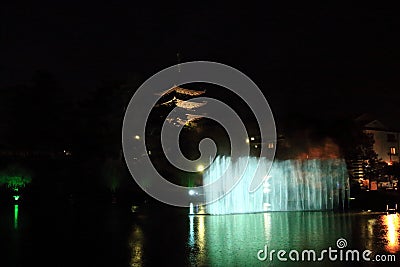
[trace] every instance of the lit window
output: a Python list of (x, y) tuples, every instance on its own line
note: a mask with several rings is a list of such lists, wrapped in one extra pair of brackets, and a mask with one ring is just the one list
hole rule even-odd
[(391, 147), (390, 150), (390, 154), (392, 155), (396, 155), (396, 148), (395, 147)]
[(274, 144), (272, 143), (268, 143), (268, 148), (270, 149), (274, 148)]

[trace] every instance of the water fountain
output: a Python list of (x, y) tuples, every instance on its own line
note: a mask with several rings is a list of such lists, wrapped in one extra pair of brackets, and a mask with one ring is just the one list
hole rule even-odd
[(193, 203), (190, 203), (189, 212), (190, 215), (193, 215), (194, 213), (194, 208)]
[[(228, 157), (218, 156), (211, 165), (203, 174), (203, 185), (215, 182), (224, 174), (233, 178), (239, 175), (238, 170), (247, 163), (246, 169), (242, 177), (232, 190), (222, 184), (218, 189), (205, 189), (204, 193), (206, 203), (213, 199), (217, 190), (225, 192), (223, 197), (206, 205), (206, 214), (222, 214), (249, 213), (269, 211), (305, 211), (326, 210), (345, 209), (348, 178), (346, 165), (344, 159), (315, 159), (274, 161), (269, 172), (267, 159), (261, 158), (241, 158), (234, 160)], [(258, 164), (264, 179), (263, 185), (253, 192), (248, 190)]]

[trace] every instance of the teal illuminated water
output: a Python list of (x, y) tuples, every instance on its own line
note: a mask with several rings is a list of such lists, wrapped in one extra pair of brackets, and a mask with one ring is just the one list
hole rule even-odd
[(400, 261), (400, 215), (369, 212), (348, 212), (344, 213), (326, 212), (274, 212), (251, 214), (225, 215), (214, 216), (204, 215), (189, 216), (187, 209), (172, 208), (164, 205), (151, 205), (142, 209), (136, 214), (131, 213), (131, 208), (112, 205), (83, 205), (58, 207), (42, 205), (33, 207), (25, 206), (0, 206), (0, 266), (288, 266), (307, 266), (311, 265), (338, 266), (381, 266), (376, 262), (349, 262), (337, 260), (333, 262), (326, 258), (321, 262), (282, 262), (277, 259), (275, 254), (272, 260), (259, 261), (256, 254), (267, 246), (269, 251), (314, 250), (318, 253), (330, 247), (336, 250), (338, 238), (344, 238), (347, 243), (346, 249), (357, 249), (361, 252), (367, 249), (372, 251), (371, 259), (376, 254), (393, 255)]

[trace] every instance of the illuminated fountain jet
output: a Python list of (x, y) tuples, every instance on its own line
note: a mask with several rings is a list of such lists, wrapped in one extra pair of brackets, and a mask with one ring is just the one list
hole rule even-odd
[[(346, 165), (343, 159), (326, 159), (294, 160), (274, 161), (270, 170), (267, 169), (267, 159), (261, 158), (240, 158), (234, 161), (227, 157), (218, 156), (204, 173), (203, 180), (204, 185), (218, 181), (223, 174), (227, 177), (236, 178), (240, 175), (238, 171), (244, 164), (248, 164), (246, 170), (235, 186), (226, 185), (230, 182), (217, 183), (217, 188), (205, 189), (204, 193), (206, 204), (222, 193), (223, 197), (206, 205), (206, 214), (222, 214), (249, 213), (269, 211), (309, 211), (343, 209), (345, 205), (348, 180)], [(264, 182), (258, 189), (250, 193), (248, 189), (253, 179), (258, 163), (264, 176)]]

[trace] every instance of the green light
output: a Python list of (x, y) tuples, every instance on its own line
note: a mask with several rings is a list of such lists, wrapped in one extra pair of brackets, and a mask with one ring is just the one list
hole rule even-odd
[(14, 228), (17, 229), (18, 227), (18, 208), (19, 208), (18, 204), (15, 204), (14, 207)]
[(112, 193), (116, 193), (120, 187), (123, 175), (123, 168), (118, 160), (107, 160), (104, 164), (102, 171), (103, 175), (105, 179), (106, 186), (109, 188)]
[(15, 176), (7, 175), (1, 176), (0, 174), (0, 184), (6, 184), (6, 186), (15, 192), (17, 192), (22, 188), (23, 188), (28, 184), (31, 182), (31, 178), (26, 176)]
[(110, 187), (112, 192), (115, 193), (117, 189), (118, 187), (119, 189), (119, 182), (117, 177), (115, 176), (114, 175), (111, 179), (111, 183)]
[(13, 191), (18, 192), (20, 188), (26, 187), (24, 186), (32, 181), (31, 180), (29, 177), (13, 176), (7, 176), (6, 179), (7, 187), (12, 189)]
[(195, 186), (194, 181), (194, 179), (190, 177), (188, 177), (187, 180), (188, 187), (194, 187)]
[(23, 167), (19, 165), (9, 165), (6, 169), (2, 170), (0, 170), (0, 186), (4, 185), (10, 190), (14, 193), (13, 194), (14, 201), (18, 201), (20, 197), (21, 193), (26, 186), (31, 183), (32, 179), (29, 171)]

